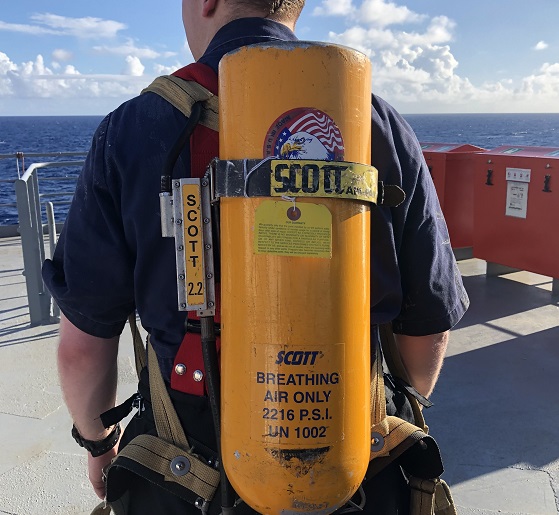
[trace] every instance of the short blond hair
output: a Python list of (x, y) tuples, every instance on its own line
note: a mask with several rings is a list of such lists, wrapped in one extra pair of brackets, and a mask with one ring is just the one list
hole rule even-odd
[(291, 21), (295, 22), (299, 17), (305, 4), (305, 0), (232, 0), (230, 1), (239, 7), (244, 6), (253, 8), (261, 12), (263, 16), (280, 21)]

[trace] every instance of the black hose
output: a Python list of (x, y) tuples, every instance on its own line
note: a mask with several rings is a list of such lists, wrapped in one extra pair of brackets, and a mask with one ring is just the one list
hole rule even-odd
[(221, 448), (220, 404), (220, 372), (216, 344), (215, 325), (213, 316), (200, 317), (201, 327), (201, 339), (204, 364), (206, 372), (206, 382), (217, 442), (217, 451), (220, 461), (219, 465), (221, 478), (220, 483), (222, 507), (222, 514), (227, 515), (233, 513), (236, 497), (233, 489), (227, 477), (224, 469)]
[(190, 116), (183, 130), (173, 145), (166, 159), (163, 170), (163, 174), (161, 178), (161, 193), (171, 192), (171, 186), (173, 175), (175, 165), (182, 151), (189, 141), (192, 134), (200, 119), (203, 108), (203, 102), (195, 102), (192, 107)]

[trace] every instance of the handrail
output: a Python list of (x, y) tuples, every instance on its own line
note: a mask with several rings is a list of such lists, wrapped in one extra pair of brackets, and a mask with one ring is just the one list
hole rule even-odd
[[(28, 153), (20, 151), (8, 154), (0, 154), (0, 160), (7, 159), (16, 159), (18, 166), (18, 178), (22, 178), (19, 169), (19, 160), (21, 160), (24, 175), (25, 174), (24, 161), (25, 158), (30, 158), (47, 157), (51, 158), (86, 157), (87, 151), (67, 152), (30, 152)], [(36, 165), (40, 165), (41, 168), (48, 167), (73, 166), (76, 164), (76, 161), (50, 161), (46, 163), (36, 163), (29, 165), (34, 169)], [(53, 181), (75, 181), (77, 177), (51, 177), (43, 177), (44, 180)], [(0, 184), (15, 184), (16, 178), (10, 179), (0, 178)], [(9, 202), (0, 202), (0, 207), (17, 207), (17, 203)], [(57, 205), (67, 204), (67, 202), (62, 202), (58, 201)], [(53, 195), (47, 194), (42, 196)], [(61, 196), (65, 194), (60, 193)]]
[[(40, 195), (39, 190), (39, 171), (44, 168), (79, 166), (83, 166), (84, 160), (56, 161), (31, 164), (21, 177), (14, 180), (16, 195), (19, 224), (19, 230), (21, 238), (31, 326), (58, 322), (59, 311), (52, 299), (42, 280), (41, 271), (45, 258), (44, 229), (48, 229), (50, 248), (51, 257), (56, 243), (56, 226), (54, 222), (54, 208), (52, 202), (46, 202), (45, 206), (47, 218), (47, 224), (42, 224), (42, 206), (41, 199), (61, 195), (72, 196), (74, 192), (53, 192)], [(57, 204), (66, 204), (70, 202), (57, 201)], [(84, 155), (84, 153), (72, 153), (72, 155)]]
[(21, 177), (22, 180), (27, 180), (27, 178), (33, 174), (35, 170), (40, 168), (57, 167), (64, 167), (78, 165), (78, 164), (83, 165), (84, 161), (53, 161), (51, 162), (39, 163), (35, 163), (31, 164)]
[(72, 157), (83, 156), (87, 155), (87, 152), (61, 152), (39, 153), (32, 153), (16, 152), (11, 154), (0, 154), (0, 159), (17, 158), (15, 159), (26, 157), (30, 158), (41, 157)]

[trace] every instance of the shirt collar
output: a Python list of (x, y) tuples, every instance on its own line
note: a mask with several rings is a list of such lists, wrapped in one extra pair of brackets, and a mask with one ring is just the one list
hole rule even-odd
[(265, 18), (241, 18), (228, 23), (219, 30), (214, 37), (203, 55), (198, 62), (208, 65), (217, 72), (219, 62), (225, 54), (244, 46), (252, 44), (274, 41), (296, 41), (297, 37), (289, 28), (282, 24)]

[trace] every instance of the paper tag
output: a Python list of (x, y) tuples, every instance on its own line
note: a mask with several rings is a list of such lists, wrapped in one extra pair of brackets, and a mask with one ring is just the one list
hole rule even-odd
[(255, 224), (254, 253), (259, 254), (270, 254), (284, 256), (327, 258), (332, 258), (332, 214), (324, 205), (303, 202), (273, 201), (266, 200), (261, 203), (255, 212)]

